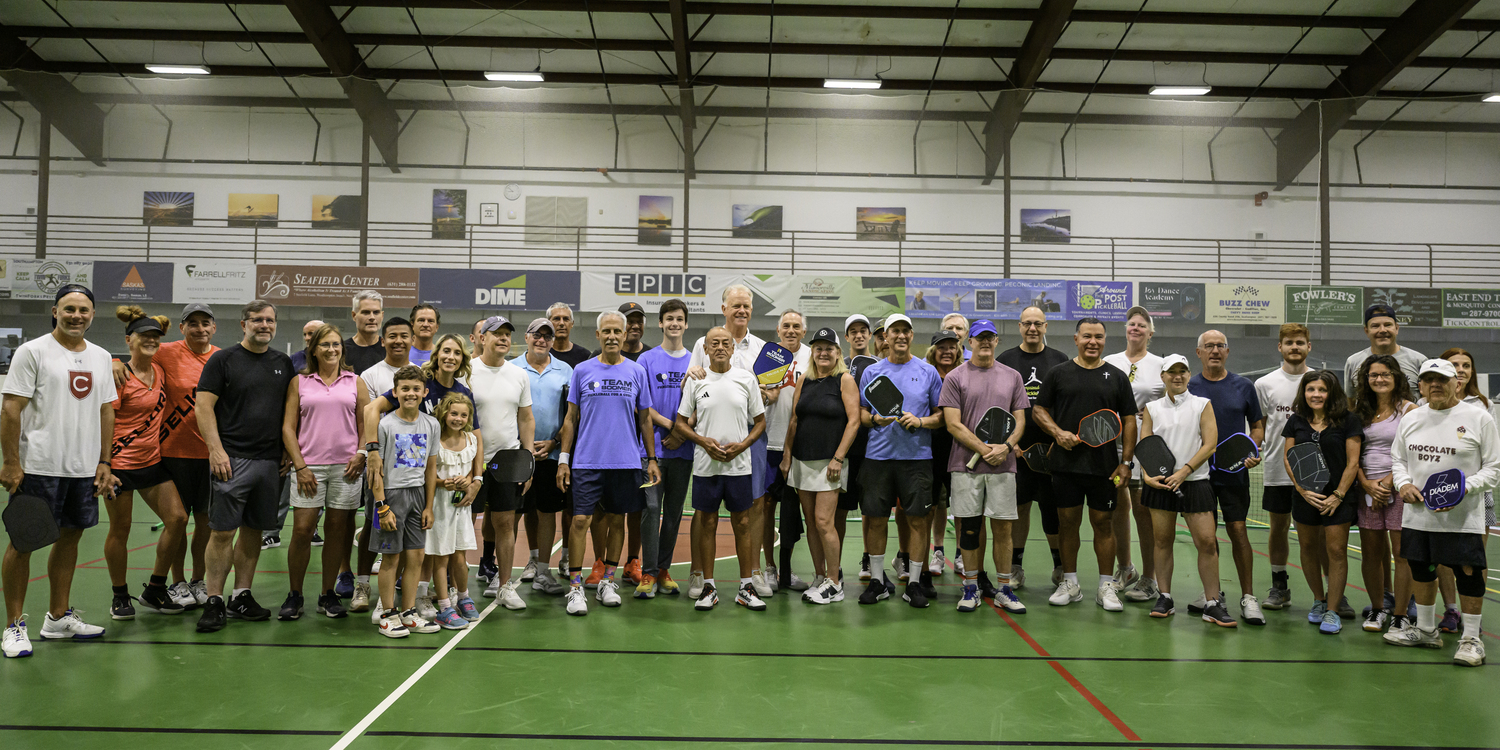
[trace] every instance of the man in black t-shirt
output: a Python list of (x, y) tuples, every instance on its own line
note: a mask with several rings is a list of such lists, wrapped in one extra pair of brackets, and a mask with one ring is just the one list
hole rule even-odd
[[(1106, 336), (1104, 324), (1096, 318), (1083, 318), (1077, 322), (1074, 339), (1079, 354), (1070, 361), (1052, 368), (1033, 403), (1033, 417), (1056, 442), (1049, 458), (1053, 491), (1061, 532), (1064, 578), (1048, 602), (1061, 607), (1083, 598), (1076, 573), (1083, 505), (1087, 502), (1100, 573), (1096, 602), (1107, 611), (1123, 611), (1111, 572), (1116, 553), (1112, 519), (1119, 485), (1130, 478), (1137, 428), (1134, 416), (1137, 410), (1127, 374), (1102, 360)], [(1114, 439), (1096, 448), (1083, 443), (1077, 434), (1083, 418), (1106, 408), (1118, 414), (1124, 444), (1117, 457)]]
[(553, 355), (575, 368), (594, 356), (589, 349), (571, 341), (570, 334), (574, 322), (572, 309), (567, 303), (555, 302), (547, 311), (547, 318), (554, 328)]
[(352, 301), (351, 317), (355, 326), (355, 334), (343, 342), (345, 362), (357, 376), (385, 358), (386, 354), (381, 338), (383, 319), (383, 296), (373, 290), (364, 290), (355, 295)]
[[(253, 300), (242, 309), (241, 325), (245, 336), (239, 344), (214, 353), (203, 367), (197, 391), (195, 411), (200, 431), (208, 449), (210, 470), (213, 478), (209, 517), (211, 534), (206, 554), (208, 602), (198, 623), (198, 632), (214, 632), (224, 627), (227, 616), (253, 621), (268, 620), (271, 611), (257, 604), (250, 591), (261, 548), (261, 532), (275, 527), (280, 496), (283, 420), (287, 388), (295, 376), (289, 356), (270, 347), (276, 331), (276, 307), (263, 300)], [(235, 569), (235, 594), (226, 605), (222, 592), (231, 562)], [(236, 530), (240, 532), (238, 543), (233, 542)]]
[[(1022, 565), (1026, 540), (1029, 536), (1032, 502), (1040, 509), (1043, 529), (1050, 549), (1053, 564), (1052, 585), (1057, 586), (1063, 579), (1063, 569), (1059, 544), (1059, 527), (1056, 507), (1052, 499), (1051, 475), (1033, 471), (1024, 459), (1018, 457), (1016, 485), (1018, 520), (1012, 524), (1012, 589), (1021, 589), (1026, 581)], [(1020, 373), (1030, 401), (1034, 403), (1043, 382), (1051, 369), (1069, 360), (1065, 353), (1046, 345), (1047, 321), (1046, 314), (1040, 307), (1030, 306), (1021, 311), (1018, 323), (1022, 343), (997, 355), (996, 360)], [(1018, 447), (1023, 450), (1037, 444), (1050, 445), (1055, 441), (1032, 420), (1032, 411), (1029, 406), (1026, 410), (1026, 424)]]
[(645, 323), (645, 309), (639, 304), (635, 302), (628, 302), (621, 305), (617, 310), (626, 318), (625, 339), (620, 352), (628, 359), (632, 361), (639, 361), (640, 356), (652, 347), (644, 344), (643, 339)]

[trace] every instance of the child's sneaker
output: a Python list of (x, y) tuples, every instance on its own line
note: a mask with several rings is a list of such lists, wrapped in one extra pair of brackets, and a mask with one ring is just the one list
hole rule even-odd
[(416, 600), (416, 608), (419, 616), (428, 620), (432, 620), (437, 617), (438, 611), (431, 596), (419, 596)]
[(381, 634), (387, 637), (394, 638), (401, 638), (410, 635), (408, 628), (403, 623), (399, 614), (393, 611), (386, 616), (382, 617), (379, 621), (379, 629)]
[(411, 632), (427, 634), (437, 632), (441, 629), (439, 625), (424, 618), (414, 608), (405, 611), (401, 615), (401, 623)]
[(460, 614), (465, 620), (470, 622), (477, 621), (480, 615), (474, 602), (471, 598), (466, 597), (462, 597), (457, 599), (457, 609)]
[(436, 621), (439, 626), (444, 629), (455, 630), (461, 630), (465, 629), (469, 626), (469, 622), (464, 618), (452, 607), (446, 607), (437, 613), (436, 617)]

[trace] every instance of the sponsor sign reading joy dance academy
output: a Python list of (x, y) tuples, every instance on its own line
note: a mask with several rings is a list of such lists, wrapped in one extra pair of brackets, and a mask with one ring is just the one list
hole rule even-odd
[(556, 301), (577, 307), (579, 303), (579, 273), (567, 271), (507, 271), (488, 269), (429, 269), (420, 270), (420, 301), (442, 307), (467, 309), (542, 310)]
[(348, 306), (354, 294), (371, 288), (383, 295), (387, 309), (409, 307), (417, 302), (418, 270), (413, 268), (257, 265), (255, 289), (257, 297), (276, 303), (312, 306)]
[(170, 303), (173, 299), (174, 264), (169, 262), (138, 262), (96, 261), (94, 267), (95, 284), (93, 288), (99, 299), (134, 302), (153, 302)]
[(1234, 284), (1205, 284), (1208, 303), (1205, 323), (1245, 323), (1280, 324), (1285, 318), (1285, 301), (1283, 285), (1246, 283)]
[(1155, 320), (1168, 320), (1190, 322), (1201, 322), (1204, 317), (1205, 288), (1203, 284), (1139, 282), (1139, 302)]
[(682, 299), (692, 313), (719, 313), (719, 300), (715, 296), (711, 301), (708, 296), (709, 277), (705, 274), (671, 273), (642, 271), (610, 273), (585, 272), (580, 275), (580, 294), (583, 311), (596, 312), (617, 310), (622, 303), (637, 302), (649, 313), (657, 312), (662, 302), (673, 298)]
[(1443, 326), (1448, 327), (1500, 327), (1500, 290), (1476, 289), (1443, 289)]
[(1362, 324), (1362, 314), (1364, 306), (1363, 291), (1362, 287), (1289, 285), (1285, 288), (1287, 320), (1293, 322), (1327, 324)]

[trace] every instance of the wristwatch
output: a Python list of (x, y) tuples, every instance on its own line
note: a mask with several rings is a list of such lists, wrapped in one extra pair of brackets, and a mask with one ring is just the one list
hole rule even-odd
[(1135, 468), (1135, 462), (1132, 460), (1128, 461), (1122, 461), (1121, 464), (1125, 466), (1129, 469), (1133, 471)]

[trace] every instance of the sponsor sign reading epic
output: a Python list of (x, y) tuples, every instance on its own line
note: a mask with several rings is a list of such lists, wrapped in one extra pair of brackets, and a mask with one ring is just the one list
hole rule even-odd
[(312, 306), (348, 306), (356, 293), (369, 289), (381, 293), (387, 309), (409, 307), (417, 302), (418, 272), (417, 268), (384, 268), (362, 267), (258, 265), (256, 275), (255, 293), (257, 297), (276, 303)]
[(429, 269), (421, 269), (420, 300), (437, 306), (464, 309), (542, 310), (556, 302), (563, 302), (577, 308), (579, 303), (578, 273), (570, 271), (506, 271), (490, 269)]
[(201, 262), (179, 262), (174, 264), (173, 302), (177, 304), (201, 303), (214, 304), (241, 304), (255, 298), (256, 267), (253, 263), (234, 261), (205, 261)]
[(1284, 287), (1280, 284), (1261, 284), (1251, 283), (1229, 284), (1218, 283), (1205, 285), (1208, 302), (1208, 311), (1205, 319), (1206, 323), (1254, 323), (1279, 325), (1285, 318), (1285, 304)]
[(1287, 320), (1291, 322), (1326, 324), (1361, 324), (1364, 303), (1362, 287), (1289, 285), (1285, 288)]
[(636, 273), (627, 272), (611, 273), (587, 272), (581, 274), (580, 287), (582, 310), (596, 312), (616, 310), (625, 302), (637, 302), (648, 312), (657, 312), (662, 302), (674, 298), (681, 299), (693, 313), (712, 313), (718, 311), (718, 299), (708, 300), (708, 276), (704, 274), (664, 273), (644, 271)]
[(173, 299), (174, 265), (168, 262), (138, 262), (96, 261), (94, 268), (95, 283), (94, 291), (98, 299), (137, 302), (157, 302), (170, 303)]

